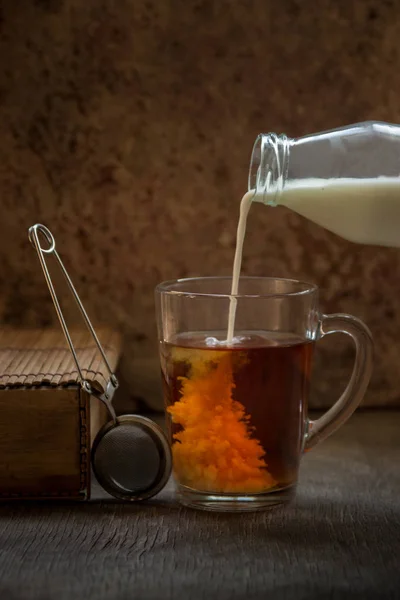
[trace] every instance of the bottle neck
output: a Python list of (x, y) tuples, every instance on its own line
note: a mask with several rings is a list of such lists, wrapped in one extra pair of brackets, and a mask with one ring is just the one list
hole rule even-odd
[(290, 145), (292, 140), (284, 134), (280, 135), (273, 133), (267, 134), (260, 134), (257, 138), (254, 145), (251, 158), (248, 182), (248, 190), (255, 190), (255, 195), (254, 200), (273, 206), (279, 204), (279, 197), (285, 184), (288, 170)]

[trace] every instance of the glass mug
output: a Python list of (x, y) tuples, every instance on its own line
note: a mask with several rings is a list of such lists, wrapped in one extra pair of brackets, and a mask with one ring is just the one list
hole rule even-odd
[[(235, 336), (232, 345), (226, 345), (231, 278), (212, 277), (175, 280), (162, 283), (156, 289), (156, 302), (164, 399), (173, 458), (173, 469), (181, 503), (195, 508), (228, 511), (265, 509), (288, 501), (295, 492), (301, 456), (344, 423), (359, 404), (366, 390), (371, 373), (373, 345), (369, 329), (357, 318), (343, 314), (324, 315), (319, 312), (318, 289), (315, 285), (295, 280), (257, 277), (241, 277), (236, 311)], [(314, 347), (316, 341), (331, 333), (344, 333), (352, 337), (356, 348), (355, 364), (348, 386), (336, 403), (319, 419), (311, 421), (306, 414)]]

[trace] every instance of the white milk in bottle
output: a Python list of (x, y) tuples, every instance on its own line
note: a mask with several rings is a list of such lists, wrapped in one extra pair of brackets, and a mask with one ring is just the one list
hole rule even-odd
[[(400, 246), (400, 179), (384, 177), (373, 179), (352, 179), (326, 180), (316, 179), (294, 180), (286, 184), (282, 190), (276, 205), (283, 205), (340, 236), (350, 241), (359, 243), (395, 247)], [(268, 203), (268, 191), (261, 198), (255, 193), (254, 200)]]

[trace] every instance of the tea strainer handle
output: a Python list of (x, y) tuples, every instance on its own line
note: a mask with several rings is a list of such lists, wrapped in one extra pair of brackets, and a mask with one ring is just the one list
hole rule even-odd
[[(118, 386), (118, 380), (112, 369), (102, 346), (76, 290), (68, 273), (56, 249), (56, 245), (54, 237), (48, 228), (41, 224), (36, 224), (29, 228), (29, 239), (37, 252), (39, 259), (49, 290), (59, 321), (76, 366), (82, 389), (101, 400), (107, 407), (110, 414), (114, 422), (118, 421), (112, 403), (112, 398)], [(94, 388), (88, 380), (84, 378), (83, 374), (74, 345), (65, 320), (45, 259), (45, 254), (53, 254), (57, 260), (71, 292), (78, 306), (86, 325), (90, 332), (101, 355), (109, 374), (109, 380), (105, 390), (102, 394)], [(43, 247), (40, 242), (39, 234), (41, 234), (49, 245), (47, 248)]]

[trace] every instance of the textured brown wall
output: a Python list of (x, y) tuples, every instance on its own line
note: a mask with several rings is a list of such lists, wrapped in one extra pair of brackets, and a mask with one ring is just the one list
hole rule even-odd
[[(144, 396), (153, 404), (159, 403), (157, 351), (153, 311), (153, 288), (159, 280), (190, 275), (230, 273), (239, 200), (246, 187), (249, 156), (255, 136), (261, 131), (278, 131), (294, 136), (371, 118), (400, 123), (400, 5), (399, 1), (312, 0), (185, 0), (2, 0), (0, 18), (0, 190), (2, 207), (0, 231), (1, 315), (8, 323), (47, 324), (54, 316), (36, 258), (27, 241), (27, 227), (39, 220), (53, 229), (61, 253), (91, 316), (97, 321), (108, 321), (121, 329), (126, 337), (123, 373), (129, 392), (123, 399), (128, 407), (134, 396)], [(253, 207), (244, 254), (244, 273), (300, 277), (320, 284), (324, 311), (350, 311), (367, 321), (376, 339), (375, 373), (365, 402), (393, 404), (398, 398), (400, 255), (399, 250), (357, 247), (284, 210)], [(335, 398), (349, 372), (353, 352), (344, 339), (321, 343), (315, 381), (315, 401), (328, 404)]]

